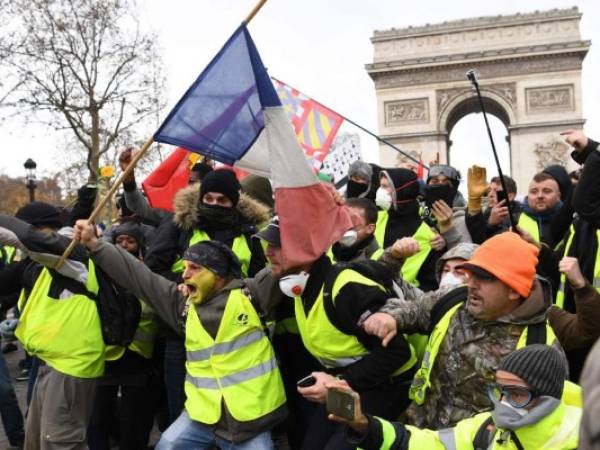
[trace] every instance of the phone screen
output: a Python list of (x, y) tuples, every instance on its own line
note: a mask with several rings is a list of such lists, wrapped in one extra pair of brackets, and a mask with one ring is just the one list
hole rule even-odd
[(328, 412), (334, 414), (339, 417), (352, 421), (355, 420), (355, 398), (349, 393), (335, 389), (330, 388), (327, 392), (326, 407)]
[(505, 202), (504, 206), (506, 206), (507, 201), (508, 203), (508, 198), (504, 190), (497, 190), (496, 193), (497, 203), (499, 203), (504, 200)]

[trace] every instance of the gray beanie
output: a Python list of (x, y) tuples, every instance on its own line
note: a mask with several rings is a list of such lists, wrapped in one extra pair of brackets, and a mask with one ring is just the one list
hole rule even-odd
[(444, 265), (446, 261), (454, 259), (462, 259), (466, 261), (470, 259), (475, 251), (479, 246), (478, 244), (468, 243), (459, 243), (446, 252), (440, 257), (436, 263), (436, 278), (439, 284), (440, 281)]
[(351, 163), (348, 170), (348, 177), (355, 176), (363, 180), (368, 183), (370, 183), (373, 174), (373, 170), (371, 166), (367, 163), (360, 160), (358, 160)]
[(560, 399), (562, 395), (564, 383), (568, 376), (568, 364), (564, 355), (554, 347), (542, 344), (532, 344), (515, 351), (504, 358), (499, 365), (498, 370), (502, 370), (518, 376), (528, 383), (531, 387), (537, 391), (537, 395), (541, 396), (545, 395)]

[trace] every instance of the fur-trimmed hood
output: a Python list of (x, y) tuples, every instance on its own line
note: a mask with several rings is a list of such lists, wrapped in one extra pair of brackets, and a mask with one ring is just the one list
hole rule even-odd
[[(193, 228), (197, 218), (199, 198), (200, 196), (200, 183), (188, 186), (178, 191), (174, 199), (174, 213), (173, 222), (180, 228), (184, 230), (189, 230)], [(271, 217), (269, 208), (245, 193), (241, 193), (237, 208), (242, 217), (242, 222), (248, 222), (259, 228), (263, 225), (267, 224)]]

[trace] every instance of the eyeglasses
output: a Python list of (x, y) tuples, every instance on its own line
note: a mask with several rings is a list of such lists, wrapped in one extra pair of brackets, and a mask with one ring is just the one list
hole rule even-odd
[(488, 386), (488, 395), (492, 398), (494, 398), (499, 401), (504, 397), (509, 404), (516, 408), (522, 408), (528, 405), (538, 394), (536, 390), (527, 388), (523, 386), (511, 385), (500, 385), (497, 383), (490, 383)]

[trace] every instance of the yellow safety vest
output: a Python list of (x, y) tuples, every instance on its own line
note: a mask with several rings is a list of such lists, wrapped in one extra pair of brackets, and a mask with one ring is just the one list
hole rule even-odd
[[(600, 230), (597, 230), (596, 235), (597, 233), (598, 248), (595, 260), (593, 280), (592, 283), (593, 287), (600, 293)], [(560, 308), (564, 308), (566, 281), (566, 275), (562, 272), (560, 279), (560, 284), (557, 292), (555, 304)], [(564, 256), (568, 256), (575, 234), (575, 230), (573, 225), (571, 225), (570, 232), (564, 251)]]
[[(79, 378), (96, 378), (102, 376), (104, 369), (104, 357), (105, 347), (96, 302), (83, 294), (74, 294), (67, 290), (63, 291), (59, 299), (50, 298), (48, 294), (52, 281), (52, 277), (48, 269), (44, 267), (37, 279), (27, 301), (21, 311), (20, 321), (15, 333), (28, 353), (41, 359), (59, 372)], [(99, 288), (93, 263), (90, 259), (88, 266), (88, 278), (85, 285), (88, 291), (97, 294)], [(20, 301), (23, 307), (24, 296), (22, 293)]]
[(12, 246), (3, 246), (5, 253), (5, 258), (4, 262), (6, 265), (10, 264), (15, 260), (16, 252), (16, 248)]
[[(416, 403), (420, 405), (424, 403), (427, 391), (431, 385), (430, 376), (436, 360), (441, 344), (445, 337), (451, 321), (457, 310), (465, 303), (459, 303), (446, 312), (440, 321), (436, 324), (427, 344), (421, 365), (415, 375), (409, 391), (409, 397)], [(566, 381), (563, 391), (563, 401), (567, 404), (575, 406), (582, 406), (581, 389), (577, 384)], [(546, 323), (546, 344), (551, 345), (557, 339), (551, 326)], [(523, 348), (527, 342), (528, 327), (525, 327), (516, 345), (516, 349)]]
[[(307, 317), (305, 313), (301, 297), (295, 297), (295, 314), (300, 335), (305, 347), (325, 368), (338, 368), (347, 366), (361, 359), (370, 352), (363, 345), (356, 336), (345, 334), (332, 324), (327, 316), (324, 304), (323, 286)], [(343, 286), (350, 282), (360, 283), (366, 286), (375, 286), (384, 291), (383, 287), (359, 273), (350, 269), (345, 269), (340, 272), (333, 284), (331, 298), (334, 303), (339, 292)], [(411, 345), (411, 358), (393, 374), (396, 375), (407, 371), (415, 365), (417, 359)]]
[(286, 399), (282, 380), (271, 343), (265, 334), (258, 314), (240, 288), (230, 292), (215, 340), (204, 329), (194, 306), (190, 305), (187, 317), (185, 344), (187, 354), (186, 367), (187, 374), (185, 384), (186, 401), (185, 406), (190, 418), (204, 424), (215, 424), (220, 418), (222, 401), (236, 421), (251, 421), (269, 414), (284, 404)]
[[(561, 404), (550, 414), (535, 424), (515, 430), (515, 434), (525, 449), (564, 450), (571, 450), (577, 448), (578, 444), (579, 426), (582, 414), (581, 408)], [(484, 412), (467, 419), (458, 422), (455, 427), (438, 430), (420, 429), (413, 426), (405, 426), (410, 433), (408, 450), (473, 450), (478, 431), (490, 416), (491, 412)], [(505, 439), (498, 439), (504, 430), (494, 428), (489, 445), (485, 450), (519, 450), (510, 436)], [(375, 418), (382, 424), (383, 442), (379, 450), (389, 450), (396, 440), (396, 433), (392, 424), (379, 418)]]
[[(244, 277), (248, 275), (248, 271), (252, 254), (246, 238), (244, 235), (239, 235), (234, 238), (231, 249), (238, 258), (241, 265), (242, 274)], [(198, 229), (194, 229), (194, 231), (188, 245), (191, 246), (197, 243), (211, 240), (207, 233)], [(181, 273), (184, 269), (183, 259), (180, 259), (173, 264), (170, 270), (175, 273)]]
[(518, 221), (517, 226), (525, 231), (531, 235), (535, 241), (539, 243), (541, 238), (540, 235), (539, 227), (538, 223), (524, 212), (522, 212), (519, 217)]
[[(414, 255), (406, 259), (401, 269), (401, 277), (407, 282), (417, 287), (420, 286), (417, 277), (420, 269), (432, 249), (430, 242), (436, 235), (424, 221), (423, 221), (412, 237), (419, 243), (420, 251)], [(379, 211), (375, 234), (375, 238), (381, 247), (384, 247), (385, 232), (389, 216), (387, 211)]]
[[(140, 300), (141, 308), (140, 320), (133, 339), (128, 348), (147, 359), (151, 359), (153, 354), (155, 340), (158, 332), (158, 324), (155, 318), (154, 310), (144, 302)], [(121, 358), (125, 352), (125, 347), (111, 345), (106, 347), (105, 355), (105, 359), (109, 361), (113, 361)]]

